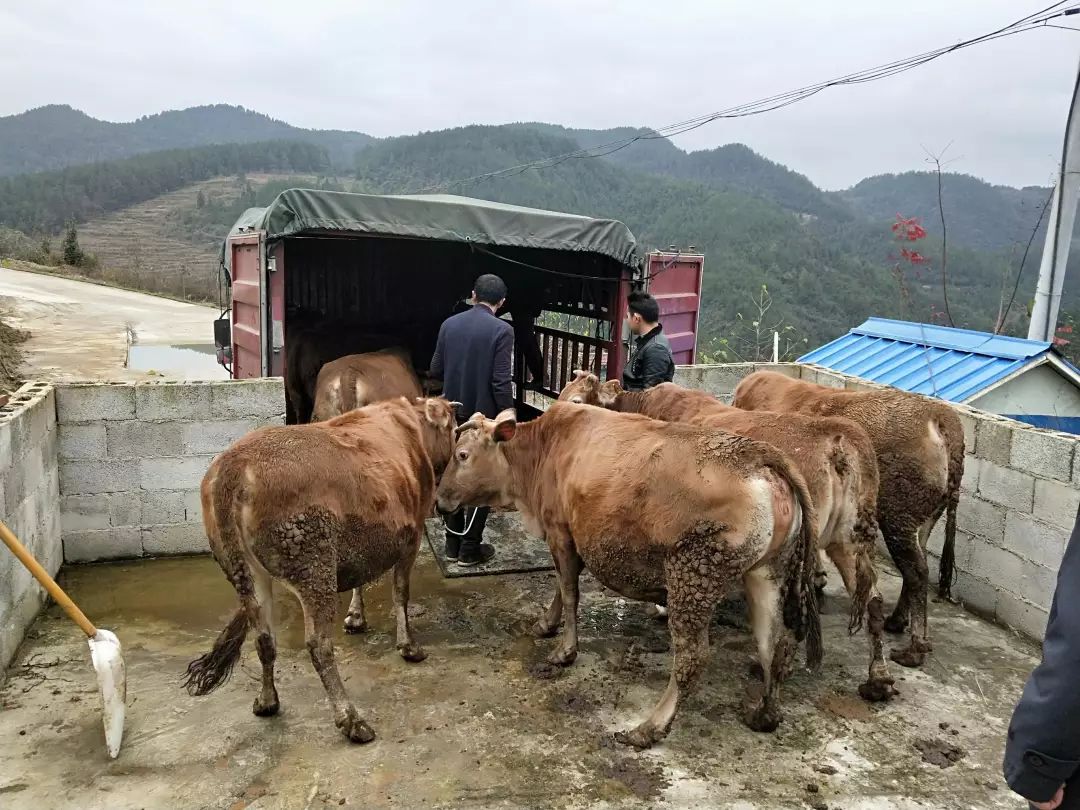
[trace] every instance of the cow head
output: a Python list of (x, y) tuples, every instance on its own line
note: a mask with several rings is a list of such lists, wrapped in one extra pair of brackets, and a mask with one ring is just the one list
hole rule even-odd
[(512, 410), (506, 410), (492, 421), (477, 412), (466, 422), (457, 428), (457, 439), (452, 456), (437, 490), (437, 504), (440, 511), (447, 514), (455, 512), (463, 506), (489, 506), (512, 509), (514, 500), (511, 492), (512, 478), (510, 465), (504, 453), (503, 443), (513, 440), (517, 430), (516, 418)]
[(443, 398), (428, 398), (420, 397), (415, 400), (415, 406), (419, 414), (424, 445), (437, 477), (443, 473), (452, 455), (454, 442), (455, 410), (461, 403), (451, 402)]
[(624, 392), (621, 382), (616, 379), (607, 381), (598, 387), (598, 404), (603, 407), (608, 408), (614, 408), (617, 402), (619, 395)]
[(594, 374), (581, 370), (574, 370), (574, 380), (569, 382), (559, 394), (558, 400), (580, 404), (599, 405), (598, 395), (600, 386), (599, 378)]
[(576, 370), (574, 379), (568, 383), (559, 396), (560, 401), (599, 406), (612, 409), (616, 404), (618, 397), (624, 391), (619, 380), (609, 380), (601, 384), (598, 377), (594, 374), (584, 371)]

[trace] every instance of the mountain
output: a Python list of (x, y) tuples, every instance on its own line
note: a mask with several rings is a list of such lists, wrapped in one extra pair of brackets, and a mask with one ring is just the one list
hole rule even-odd
[[(568, 160), (550, 168), (455, 184), (445, 190), (486, 199), (618, 219), (627, 224), (645, 247), (696, 246), (706, 253), (702, 322), (703, 346), (721, 338), (743, 313), (748, 324), (750, 300), (767, 284), (775, 303), (769, 322), (785, 319), (814, 346), (872, 314), (895, 311), (895, 295), (886, 264), (863, 261), (835, 240), (824, 239), (806, 220), (766, 198), (680, 178), (629, 170), (613, 160)], [(380, 193), (434, 190), (458, 180), (574, 151), (580, 142), (573, 132), (528, 125), (474, 126), (381, 140), (358, 155), (356, 169), (357, 190)]]
[(243, 143), (157, 151), (126, 158), (13, 177), (0, 177), (0, 224), (26, 232), (54, 233), (68, 221), (79, 222), (147, 200), (209, 178), (255, 171), (271, 171), (328, 173), (330, 164), (326, 151), (309, 143), (290, 141)]
[[(945, 173), (942, 179), (942, 199), (949, 236), (957, 243), (976, 250), (998, 251), (1012, 249), (1017, 243), (1026, 244), (1043, 205), (1049, 199), (1049, 188), (1031, 186), (1020, 189), (993, 185), (967, 174)], [(918, 216), (928, 225), (940, 226), (936, 173), (924, 171), (882, 175), (865, 179), (853, 187), (831, 196), (845, 202), (864, 219), (886, 222), (891, 220), (899, 213), (907, 217)]]
[[(942, 175), (942, 194), (948, 227), (948, 263), (943, 269), (936, 174), (921, 171), (872, 177), (843, 192), (824, 192), (801, 174), (738, 144), (686, 152), (648, 128), (578, 129), (536, 122), (467, 127), (378, 140), (355, 133), (302, 130), (247, 110), (221, 105), (164, 113), (127, 124), (102, 123), (68, 107), (48, 107), (0, 120), (0, 168), (82, 160), (151, 149), (149, 154), (32, 175), (0, 178), (0, 224), (46, 234), (68, 219), (95, 219), (136, 203), (170, 211), (171, 222), (205, 247), (209, 233), (224, 233), (236, 211), (255, 196), (268, 200), (277, 186), (247, 187), (241, 172), (275, 172), (282, 178), (304, 173), (322, 186), (380, 193), (439, 191), (623, 220), (646, 247), (695, 245), (706, 253), (703, 344), (721, 351), (756, 321), (766, 327), (791, 326), (785, 333), (811, 345), (833, 338), (870, 315), (944, 321), (975, 329), (992, 329), (1015, 284), (1017, 292), (1005, 327), (1023, 333), (1042, 244), (1043, 223), (1021, 272), (1021, 259), (1049, 190), (1037, 187), (1012, 189), (951, 172)], [(928, 236), (914, 246), (927, 261), (913, 266), (897, 260), (900, 247), (890, 230), (897, 214), (921, 218)], [(198, 198), (192, 182), (235, 176), (236, 196), (195, 209), (180, 201)], [(162, 144), (247, 140), (262, 135), (290, 135), (289, 139), (251, 144), (252, 153), (241, 155), (210, 146), (161, 151)], [(1065, 308), (1080, 313), (1080, 294), (1066, 288)], [(542, 169), (500, 170), (557, 157)], [(759, 313), (763, 285), (772, 299), (766, 316)], [(309, 145), (313, 152), (298, 152), (298, 140)], [(947, 268), (948, 303), (941, 281)]]
[(351, 166), (357, 152), (370, 144), (374, 139), (362, 133), (334, 130), (314, 130), (299, 128), (238, 106), (210, 105), (146, 116), (132, 122), (116, 123), (95, 119), (67, 105), (50, 105), (0, 119), (0, 176), (59, 169), (68, 166), (119, 159), (155, 151), (220, 144), (249, 143), (276, 140), (302, 141), (325, 149), (334, 165)]

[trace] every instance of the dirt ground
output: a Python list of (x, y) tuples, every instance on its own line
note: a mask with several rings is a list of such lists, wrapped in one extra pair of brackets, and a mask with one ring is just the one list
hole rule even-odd
[(30, 332), (30, 339), (20, 347), (23, 355), (22, 375), (27, 379), (66, 381), (159, 379), (170, 374), (149, 374), (126, 368), (128, 345), (172, 345), (213, 343), (212, 322), (218, 313), (213, 308), (60, 277), (0, 267), (0, 305), (7, 313), (6, 320), (13, 326)]
[[(1023, 808), (1001, 781), (1000, 761), (1010, 709), (1038, 654), (1032, 645), (951, 605), (935, 604), (931, 616), (936, 650), (923, 671), (895, 669), (900, 695), (889, 705), (866, 705), (854, 692), (866, 669), (866, 638), (845, 636), (846, 599), (830, 591), (825, 618), (826, 661), (820, 675), (798, 672), (784, 689), (785, 719), (775, 735), (751, 733), (739, 720), (753, 642), (730, 622), (712, 630), (712, 659), (700, 689), (680, 713), (667, 740), (641, 754), (613, 743), (611, 733), (641, 720), (667, 683), (670, 661), (665, 625), (648, 617), (643, 605), (606, 596), (588, 577), (583, 584), (580, 657), (572, 667), (547, 680), (536, 666), (555, 642), (533, 639), (522, 632), (550, 595), (554, 579), (547, 573), (444, 580), (425, 547), (413, 577), (414, 629), (430, 656), (421, 664), (407, 664), (395, 653), (386, 581), (368, 590), (369, 633), (338, 638), (339, 660), (346, 687), (379, 736), (370, 745), (352, 746), (334, 728), (324, 693), (305, 652), (298, 606), (288, 594), (278, 593), (280, 716), (261, 720), (250, 713), (260, 670), (250, 641), (233, 680), (208, 697), (189, 698), (178, 683), (188, 661), (207, 650), (236, 603), (216, 563), (205, 557), (69, 568), (62, 581), (92, 619), (118, 633), (124, 645), (129, 681), (127, 731), (120, 757), (110, 762), (104, 752), (96, 688), (85, 642), (55, 607), (38, 619), (0, 691), (0, 804), (5, 810), (166, 808), (293, 809), (346, 807), (711, 808)], [(882, 574), (888, 600), (899, 592), (895, 574)]]
[(10, 319), (10, 313), (7, 307), (0, 306), (0, 394), (18, 387), (22, 380), (22, 347), (29, 337), (29, 333), (23, 330), (15, 328), (8, 323)]

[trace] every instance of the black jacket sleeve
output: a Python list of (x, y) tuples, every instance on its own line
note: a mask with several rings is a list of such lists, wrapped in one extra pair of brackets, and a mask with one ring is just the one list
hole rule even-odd
[(492, 393), (495, 404), (501, 410), (513, 408), (514, 404), (511, 382), (512, 374), (514, 338), (513, 330), (509, 324), (505, 324), (506, 329), (501, 329), (495, 341), (492, 380)]
[[(1031, 801), (1042, 802), (1050, 800), (1059, 787), (1077, 776), (1080, 763), (1080, 606), (1080, 512), (1060, 567), (1043, 646), (1043, 660), (1030, 676), (1011, 720), (1004, 760), (1004, 776), (1013, 790)], [(1080, 790), (1080, 783), (1069, 787)]]
[(445, 323), (440, 327), (437, 339), (436, 348), (430, 364), (429, 375), (432, 379), (443, 381), (443, 356), (444, 345)]
[(670, 351), (662, 344), (652, 341), (642, 349), (642, 356), (640, 360), (640, 381), (644, 388), (650, 388), (664, 382), (668, 382), (673, 379), (674, 365)]

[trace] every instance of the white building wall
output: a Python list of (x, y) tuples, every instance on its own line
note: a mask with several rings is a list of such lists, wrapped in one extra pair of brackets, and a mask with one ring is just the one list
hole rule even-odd
[(1048, 364), (1042, 364), (1034, 367), (968, 402), (970, 406), (992, 413), (1015, 415), (1032, 414), (1080, 417), (1080, 389)]

